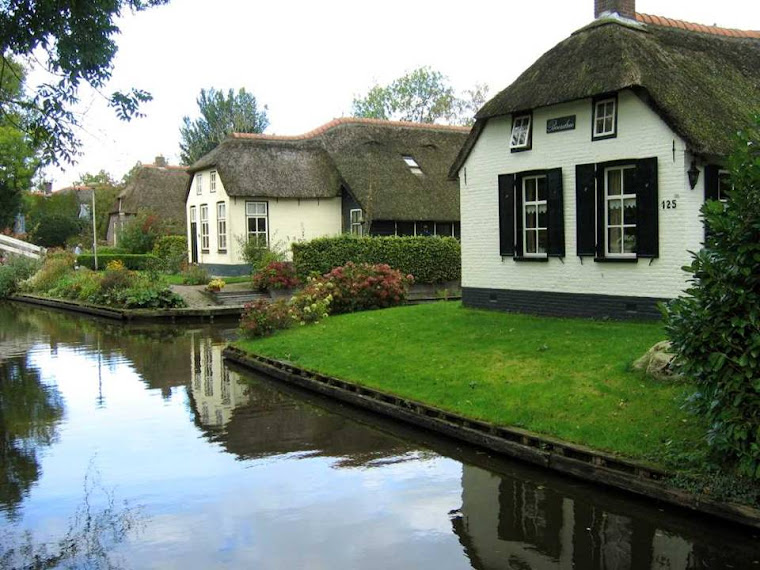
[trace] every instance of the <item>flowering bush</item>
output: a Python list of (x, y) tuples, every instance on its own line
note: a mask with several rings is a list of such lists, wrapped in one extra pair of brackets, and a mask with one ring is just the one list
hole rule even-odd
[(330, 293), (331, 287), (322, 279), (315, 279), (311, 278), (304, 289), (292, 298), (290, 302), (290, 314), (293, 319), (302, 325), (318, 322), (328, 316), (333, 298)]
[(217, 278), (213, 279), (207, 284), (206, 289), (211, 292), (217, 292), (221, 290), (227, 284), (222, 279)]
[(265, 336), (271, 334), (277, 330), (288, 328), (293, 322), (287, 302), (282, 300), (271, 303), (264, 299), (260, 299), (245, 305), (243, 313), (241, 317), (240, 326), (241, 335), (248, 338)]
[(405, 275), (385, 264), (374, 265), (363, 263), (358, 265), (348, 261), (344, 266), (335, 268), (321, 278), (325, 283), (326, 291), (332, 296), (331, 313), (336, 314), (396, 306), (403, 302), (414, 280), (412, 275)]
[(295, 267), (291, 262), (277, 261), (272, 261), (262, 269), (253, 274), (253, 287), (261, 291), (273, 289), (291, 289), (300, 285), (300, 281), (296, 275)]

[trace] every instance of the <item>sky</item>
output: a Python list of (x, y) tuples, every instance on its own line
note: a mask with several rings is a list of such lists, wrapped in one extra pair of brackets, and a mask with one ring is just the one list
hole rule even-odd
[[(105, 170), (118, 180), (138, 161), (149, 165), (160, 154), (172, 164), (179, 164), (179, 130), (183, 116), (198, 117), (197, 98), (201, 88), (238, 89), (242, 87), (255, 95), (259, 104), (268, 106), (269, 134), (292, 135), (307, 132), (337, 117), (350, 115), (352, 98), (364, 95), (375, 83), (385, 84), (425, 64), (446, 75), (458, 92), (485, 82), (495, 96), (547, 50), (593, 19), (593, 0), (500, 0), (435, 1), (425, 0), (386, 0), (372, 3), (342, 0), (253, 2), (249, 0), (170, 0), (169, 4), (134, 14), (127, 12), (116, 23), (121, 30), (112, 78), (103, 93), (135, 87), (149, 91), (154, 99), (141, 108), (145, 116), (126, 123), (117, 119), (101, 94), (84, 88), (77, 111), (82, 127), (79, 136), (83, 143), (78, 163), (63, 170), (48, 168), (43, 174), (56, 190), (74, 182), (81, 173)], [(711, 25), (760, 30), (760, 3), (756, 0), (723, 0), (714, 3), (689, 0), (636, 0), (636, 11)]]

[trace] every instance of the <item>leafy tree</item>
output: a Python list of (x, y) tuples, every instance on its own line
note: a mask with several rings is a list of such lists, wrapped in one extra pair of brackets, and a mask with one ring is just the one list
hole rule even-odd
[(696, 383), (697, 391), (692, 400), (696, 411), (707, 420), (708, 442), (722, 457), (736, 460), (741, 473), (760, 478), (760, 115), (752, 126), (739, 135), (739, 143), (729, 162), (733, 188), (727, 202), (709, 201), (702, 207), (707, 233), (704, 248), (693, 255), (692, 263), (686, 268), (692, 275), (686, 295), (671, 302), (666, 310), (666, 329), (675, 351), (678, 370)]
[[(30, 136), (32, 148), (41, 148), (43, 161), (47, 163), (74, 162), (79, 144), (76, 132), (78, 117), (71, 109), (78, 101), (79, 88), (83, 82), (97, 89), (103, 88), (111, 77), (117, 47), (113, 37), (120, 32), (114, 21), (126, 10), (141, 11), (148, 7), (167, 3), (168, 0), (5, 0), (0, 3), (0, 77), (14, 73), (13, 59), (30, 57), (41, 60), (51, 78), (37, 86), (33, 93), (4, 92), (0, 99), (0, 116), (6, 117), (16, 115), (20, 118), (16, 126)], [(127, 92), (116, 91), (106, 97), (120, 119), (129, 120), (138, 115), (140, 104), (151, 99), (150, 94), (134, 88)], [(0, 84), (14, 79), (0, 79)]]
[(223, 91), (211, 88), (208, 90), (202, 89), (197, 100), (201, 116), (192, 121), (186, 115), (183, 119), (183, 124), (180, 128), (181, 163), (188, 166), (212, 150), (227, 136), (232, 132), (251, 133), (262, 133), (269, 125), (266, 105), (260, 108), (254, 95), (242, 88), (236, 93), (231, 88), (225, 96)]
[(32, 232), (32, 238), (35, 244), (48, 248), (51, 247), (65, 247), (67, 240), (79, 234), (82, 228), (81, 222), (75, 217), (68, 216), (64, 214), (50, 213), (42, 217)]
[[(96, 226), (98, 239), (105, 239), (107, 235), (110, 213), (119, 194), (123, 188), (123, 184), (114, 180), (105, 170), (101, 169), (97, 174), (86, 173), (82, 174), (74, 183), (75, 186), (87, 186), (92, 188), (95, 194), (96, 210)], [(91, 224), (87, 224), (85, 232), (91, 239)]]
[(118, 247), (128, 253), (137, 254), (151, 253), (158, 238), (165, 233), (161, 225), (160, 220), (156, 215), (146, 211), (143, 211), (128, 220), (120, 231), (117, 240)]
[(429, 123), (441, 122), (455, 124), (471, 124), (473, 115), (486, 100), (488, 87), (483, 84), (478, 84), (472, 89), (464, 92), (462, 97), (457, 96), (447, 77), (440, 72), (426, 66), (414, 70), (384, 86), (374, 85), (364, 97), (354, 98), (352, 105), (352, 116), (361, 117)]
[(65, 245), (67, 240), (80, 232), (82, 225), (78, 217), (79, 209), (77, 197), (72, 193), (55, 193), (49, 196), (34, 194), (27, 194), (24, 198), (24, 208), (27, 218), (27, 227), (33, 242), (44, 247), (61, 247)]

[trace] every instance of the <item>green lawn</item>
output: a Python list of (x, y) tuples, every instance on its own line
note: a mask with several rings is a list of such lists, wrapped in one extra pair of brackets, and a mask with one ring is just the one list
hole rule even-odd
[(267, 338), (236, 343), (245, 350), (294, 363), (301, 366), (491, 422), (526, 429), (632, 457), (667, 463), (682, 452), (703, 447), (701, 433), (693, 417), (680, 409), (687, 387), (657, 383), (630, 369), (631, 363), (665, 335), (659, 323), (611, 322), (526, 316), (463, 308), (459, 303), (434, 303), (331, 317), (318, 325), (296, 328)]

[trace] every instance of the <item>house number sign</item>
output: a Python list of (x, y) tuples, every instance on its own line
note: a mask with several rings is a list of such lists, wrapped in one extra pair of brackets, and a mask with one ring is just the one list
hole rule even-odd
[(576, 115), (572, 115), (570, 116), (566, 116), (548, 119), (547, 124), (546, 131), (548, 134), (570, 130), (575, 130)]

